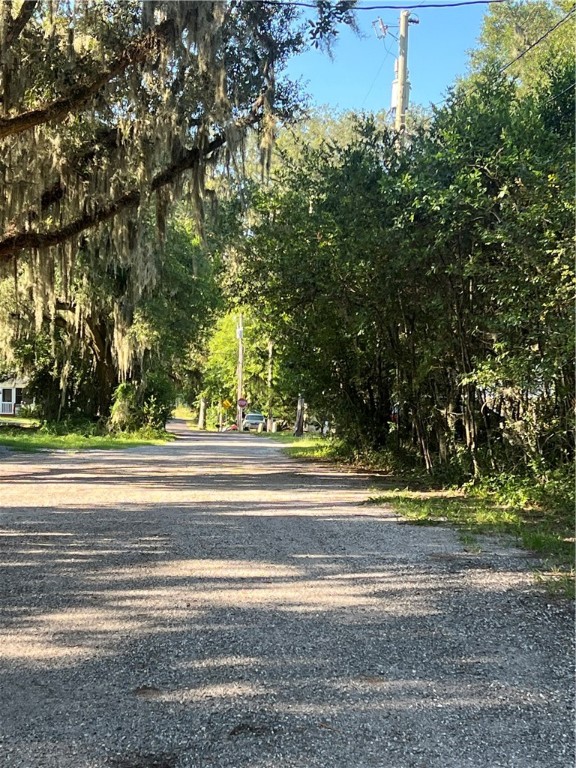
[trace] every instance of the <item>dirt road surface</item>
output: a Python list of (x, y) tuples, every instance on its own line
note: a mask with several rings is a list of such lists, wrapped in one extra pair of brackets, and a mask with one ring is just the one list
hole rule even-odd
[(0, 463), (0, 768), (273, 768), (571, 768), (573, 764), (573, 614), (571, 606), (548, 598), (533, 586), (534, 559), (522, 552), (491, 546), (479, 553), (467, 552), (454, 530), (406, 525), (388, 509), (363, 504), (377, 480), (289, 460), (265, 436), (189, 433), (182, 422), (173, 423), (178, 440), (169, 445), (111, 452), (3, 454)]

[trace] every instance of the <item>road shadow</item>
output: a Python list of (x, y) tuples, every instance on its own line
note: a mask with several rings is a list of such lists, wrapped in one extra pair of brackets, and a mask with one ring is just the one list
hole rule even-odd
[(572, 749), (573, 623), (571, 608), (533, 591), (528, 560), (521, 556), (468, 553), (452, 530), (401, 525), (390, 509), (360, 505), (371, 479), (292, 463), (257, 437), (228, 435), (185, 437), (174, 446), (100, 455), (14, 457), (2, 468), (6, 482), (0, 519), (0, 708), (4, 768), (41, 765), (45, 768), (268, 768), (272, 765), (294, 768), (447, 768), (509, 766), (532, 768), (564, 768)]

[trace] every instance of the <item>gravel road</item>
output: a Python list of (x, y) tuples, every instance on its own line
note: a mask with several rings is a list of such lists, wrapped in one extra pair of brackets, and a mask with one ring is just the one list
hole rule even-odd
[(363, 505), (377, 479), (293, 462), (263, 436), (189, 433), (182, 422), (172, 423), (179, 440), (169, 445), (111, 452), (3, 454), (0, 460), (0, 762), (1, 768), (572, 768), (574, 764), (573, 606), (547, 598), (532, 585), (535, 561), (522, 551), (489, 545), (480, 553), (468, 553), (453, 530), (406, 525), (387, 508)]

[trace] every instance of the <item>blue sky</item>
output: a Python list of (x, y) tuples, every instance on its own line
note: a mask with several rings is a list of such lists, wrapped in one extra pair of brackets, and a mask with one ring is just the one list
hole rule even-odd
[[(333, 61), (324, 53), (312, 51), (296, 58), (290, 63), (288, 71), (292, 78), (302, 77), (315, 105), (328, 105), (339, 110), (371, 111), (388, 110), (390, 106), (392, 82), (394, 78), (394, 63), (398, 47), (397, 41), (400, 6), (397, 11), (382, 10), (358, 12), (357, 16), (363, 37), (359, 37), (347, 29), (342, 29), (333, 49)], [(467, 71), (467, 52), (475, 46), (481, 30), (482, 20), (489, 5), (476, 5), (461, 7), (412, 10), (413, 14), (419, 18), (419, 24), (410, 24), (408, 58), (411, 103), (427, 105), (441, 101), (450, 85)], [(384, 39), (378, 39), (372, 25), (379, 18), (390, 28)], [(373, 1), (370, 5), (381, 4)]]

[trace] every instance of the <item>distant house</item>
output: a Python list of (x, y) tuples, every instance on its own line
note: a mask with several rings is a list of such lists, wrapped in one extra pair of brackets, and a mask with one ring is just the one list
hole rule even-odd
[(20, 410), (25, 395), (26, 381), (15, 377), (0, 382), (0, 415), (17, 415)]

